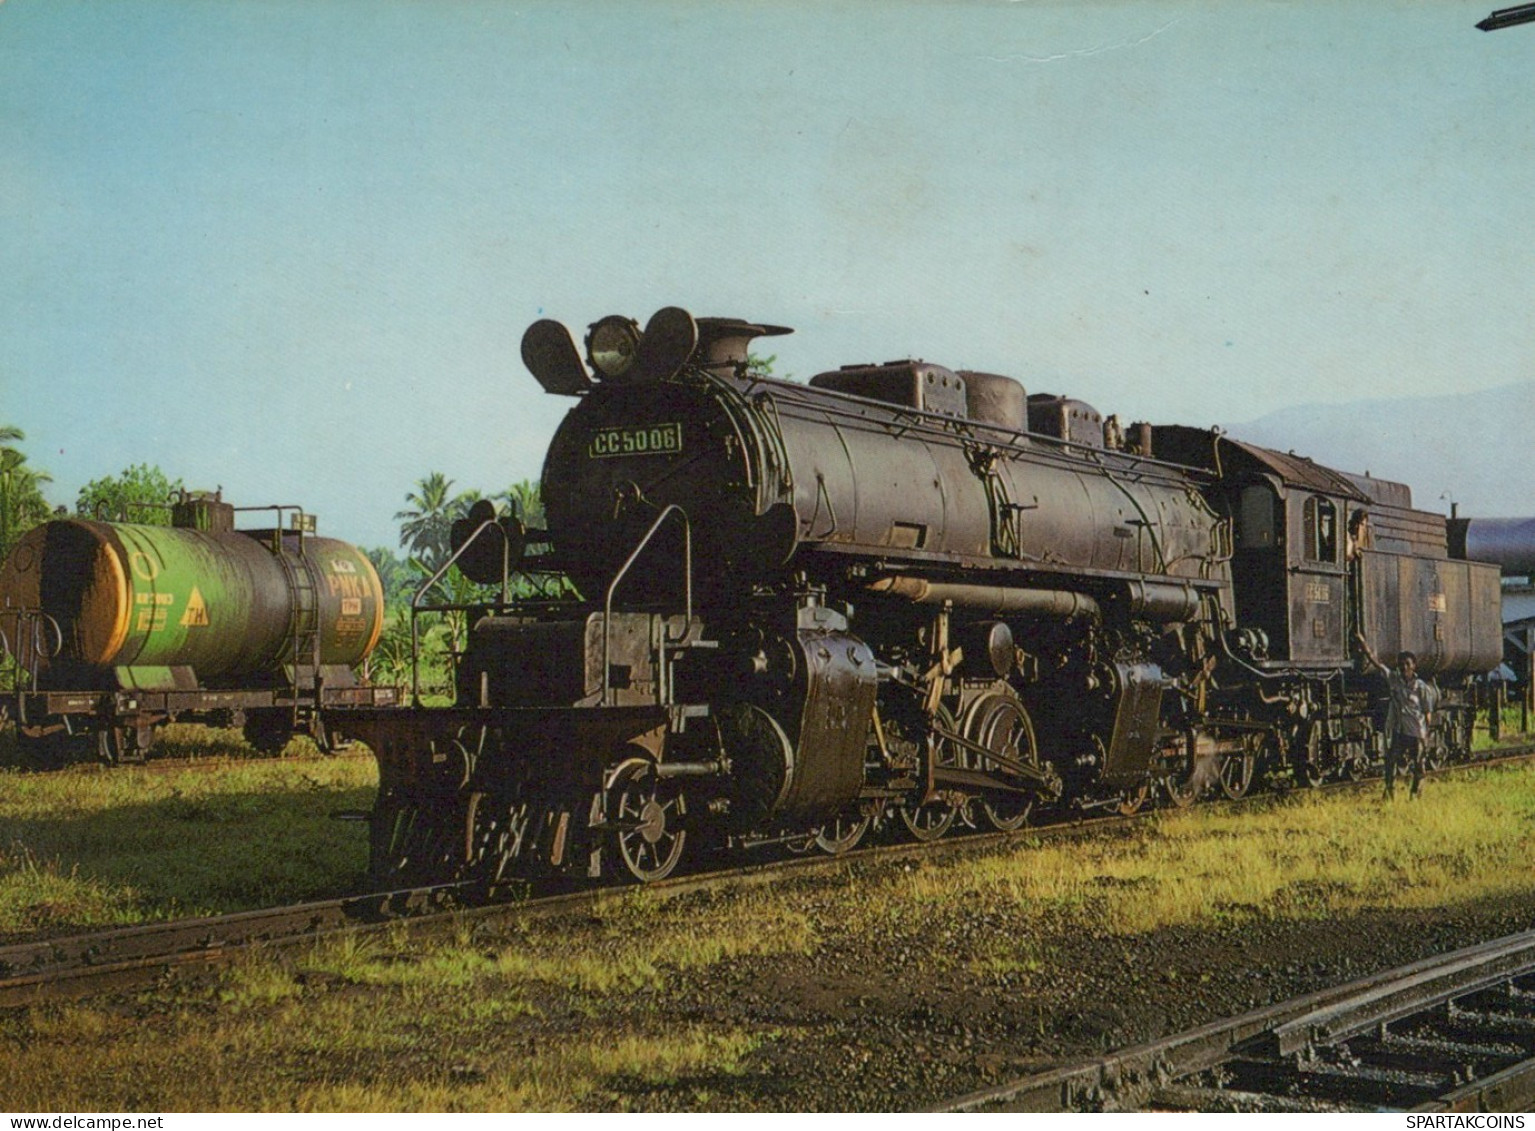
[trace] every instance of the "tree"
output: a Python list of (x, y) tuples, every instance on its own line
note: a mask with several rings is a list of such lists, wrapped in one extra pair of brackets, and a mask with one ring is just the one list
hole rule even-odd
[(385, 547), (376, 547), (365, 550), (366, 554), (378, 574), (385, 598), (386, 607), (408, 602), (420, 580), (407, 562), (403, 561), (391, 550)]
[(0, 561), (6, 556), (25, 532), (50, 517), (51, 509), (40, 488), (52, 480), (47, 473), (27, 465), (27, 457), (15, 445), (25, 438), (21, 429), (10, 425), (0, 425)]
[(778, 376), (774, 372), (777, 358), (775, 354), (764, 356), (749, 351), (747, 358), (747, 367), (750, 372), (763, 375), (776, 376), (784, 380), (792, 379), (792, 374), (786, 373)]
[(528, 528), (539, 529), (546, 529), (546, 519), (539, 482), (531, 480), (524, 480), (511, 485), (499, 498), (505, 501)]
[(434, 471), (418, 482), (416, 490), (407, 494), (406, 501), (412, 508), (395, 513), (395, 520), (401, 522), (400, 544), (430, 574), (440, 568), (450, 555), (450, 532), (453, 521), (463, 515), (475, 497), (470, 491), (452, 495), (453, 481)]
[(76, 503), (76, 511), (81, 517), (156, 525), (170, 525), (171, 519), (167, 504), (185, 487), (180, 479), (170, 480), (158, 466), (141, 463), (127, 468), (117, 475), (104, 477), (91, 481), (80, 489)]

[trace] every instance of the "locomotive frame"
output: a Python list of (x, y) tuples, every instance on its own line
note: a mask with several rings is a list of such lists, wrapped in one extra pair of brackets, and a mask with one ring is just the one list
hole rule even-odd
[(1343, 473), (1200, 429), (1120, 423), (1069, 397), (1027, 393), (1015, 379), (912, 361), (846, 367), (794, 384), (752, 371), (749, 341), (786, 329), (664, 308), (645, 325), (614, 315), (591, 325), (584, 357), (558, 322), (536, 322), (523, 337), (523, 360), (547, 393), (578, 398), (551, 443), (541, 482), (553, 551), (524, 559), (526, 531), (486, 516), (455, 531), (454, 558), (486, 582), (515, 565), (567, 572), (583, 598), (481, 606), (458, 664), (456, 706), (342, 711), (345, 727), (375, 749), (381, 786), (371, 823), (371, 868), (378, 884), (444, 878), (665, 877), (699, 841), (705, 852), (764, 845), (842, 853), (878, 824), (927, 841), (960, 824), (1020, 828), (1037, 810), (1137, 809), (1155, 789), (1180, 806), (1210, 789), (1241, 797), (1261, 774), (1313, 781), (1361, 773), (1383, 753), (1377, 677), (1358, 674), (1359, 638), (1380, 654), (1412, 649), (1444, 693), (1431, 744), (1436, 758), (1468, 754), (1476, 678), (1502, 659), (1498, 566), (1450, 557), (1444, 518), (1413, 509), (1406, 486)]

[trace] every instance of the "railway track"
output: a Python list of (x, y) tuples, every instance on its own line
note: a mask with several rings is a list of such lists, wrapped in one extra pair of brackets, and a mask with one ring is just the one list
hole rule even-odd
[(875, 847), (844, 857), (802, 857), (751, 866), (679, 876), (636, 888), (600, 888), (501, 902), (482, 902), (488, 895), (478, 884), (454, 883), (318, 901), (277, 908), (166, 922), (0, 946), (0, 1009), (141, 987), (181, 971), (212, 967), (255, 945), (280, 947), (306, 944), (337, 933), (402, 924), (425, 934), (459, 928), (462, 924), (572, 913), (635, 889), (661, 899), (701, 890), (772, 883), (789, 875), (808, 875), (866, 862), (982, 850), (1013, 835), (993, 833), (957, 839), (942, 845), (894, 845)]
[[(1013, 832), (979, 832), (934, 842), (875, 845), (841, 856), (802, 856), (677, 876), (636, 889), (607, 887), (528, 898), (525, 891), (486, 891), (481, 884), (460, 882), (349, 896), (282, 907), (163, 922), (0, 946), (0, 1009), (148, 986), (179, 973), (209, 969), (254, 946), (283, 947), (301, 945), (346, 931), (365, 931), (400, 924), (426, 935), (459, 929), (463, 924), (572, 913), (633, 889), (664, 899), (702, 890), (753, 886), (845, 868), (919, 859), (930, 862), (957, 855), (979, 853), (1022, 837), (1057, 839), (1100, 835), (1132, 827), (1143, 815), (1097, 815)], [(1474, 763), (1476, 769), (1524, 761), (1535, 755), (1535, 743)], [(1272, 793), (1257, 793), (1238, 801), (1216, 802), (1231, 807), (1271, 802)], [(1342, 782), (1321, 788), (1361, 788), (1361, 782)]]
[(946, 1103), (938, 1111), (1187, 1111), (1308, 1112), (1390, 1110), (1429, 1112), (1523, 1111), (1535, 1104), (1535, 933), (1531, 931), (1435, 957), (1083, 1063), (1023, 1078)]

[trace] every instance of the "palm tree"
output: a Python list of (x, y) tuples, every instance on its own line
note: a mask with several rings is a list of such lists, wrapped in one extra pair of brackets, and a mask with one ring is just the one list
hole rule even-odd
[(435, 470), (418, 482), (416, 490), (407, 494), (406, 501), (412, 508), (395, 513), (395, 520), (401, 522), (400, 543), (428, 573), (436, 571), (447, 559), (450, 553), (450, 530), (453, 521), (464, 513), (473, 496), (467, 492), (451, 495), (454, 482)]
[(511, 485), (499, 498), (504, 499), (527, 527), (544, 529), (546, 522), (539, 482), (531, 480), (524, 480)]
[(25, 439), (22, 429), (9, 425), (0, 425), (0, 560), (6, 556), (23, 533), (50, 517), (50, 508), (42, 494), (41, 486), (52, 481), (49, 474), (26, 465), (26, 455), (11, 445)]

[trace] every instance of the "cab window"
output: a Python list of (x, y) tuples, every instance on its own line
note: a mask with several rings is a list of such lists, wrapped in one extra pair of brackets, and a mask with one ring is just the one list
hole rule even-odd
[(1303, 510), (1304, 532), (1304, 555), (1307, 560), (1331, 563), (1336, 563), (1338, 559), (1338, 512), (1334, 503), (1322, 497), (1313, 496), (1306, 499)]

